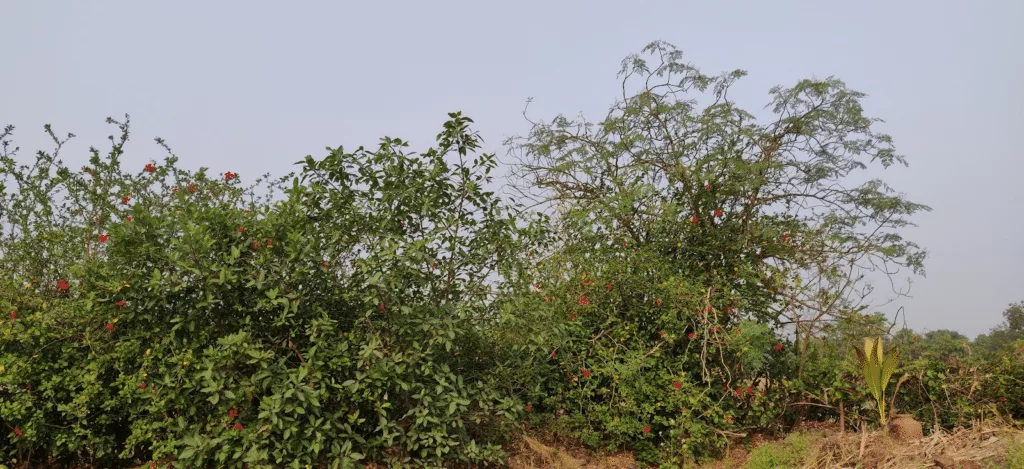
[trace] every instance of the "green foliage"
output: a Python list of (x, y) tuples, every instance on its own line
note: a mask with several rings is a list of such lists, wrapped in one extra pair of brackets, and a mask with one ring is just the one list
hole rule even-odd
[(775, 469), (799, 467), (804, 463), (811, 449), (811, 439), (806, 434), (794, 433), (787, 436), (783, 442), (765, 444), (758, 447), (751, 452), (748, 461), (743, 465), (743, 469)]
[(994, 328), (988, 334), (984, 334), (975, 339), (975, 344), (980, 352), (992, 356), (996, 356), (1010, 351), (1013, 347), (1015, 342), (1024, 340), (1024, 302), (1020, 302), (1015, 304), (1011, 304), (1003, 313), (1005, 322)]
[(105, 157), (94, 150), (88, 166), (74, 173), (53, 154), (40, 153), (32, 165), (18, 166), (10, 149), (3, 155), (3, 174), (14, 187), (0, 201), (5, 229), (0, 246), (4, 282), (0, 291), (0, 307), (18, 313), (0, 325), (0, 426), (10, 431), (0, 452), (13, 461), (89, 461), (101, 467), (123, 467), (150, 461), (182, 467), (352, 467), (368, 459), (406, 466), (438, 466), (449, 461), (484, 465), (501, 460), (500, 443), (519, 407), (494, 383), (495, 356), (480, 326), (494, 319), (491, 279), (517, 248), (522, 230), (485, 185), (496, 163), (493, 155), (476, 154), (478, 139), (469, 129), (470, 119), (453, 113), (433, 148), (419, 155), (404, 154), (405, 142), (385, 137), (378, 148), (347, 153), (338, 147), (321, 160), (306, 157), (301, 174), (242, 187), (240, 175), (228, 172), (214, 178), (204, 168), (194, 173), (177, 168), (174, 155), (133, 172), (124, 170), (128, 123), (119, 123), (121, 134)]
[[(919, 271), (925, 253), (897, 233), (914, 213), (928, 208), (897, 195), (880, 180), (850, 186), (857, 173), (875, 162), (884, 167), (904, 160), (892, 150), (890, 137), (872, 131), (874, 120), (863, 115), (860, 95), (837, 79), (806, 80), (770, 91), (773, 119), (761, 122), (729, 99), (728, 89), (746, 73), (738, 70), (711, 77), (683, 61), (681, 51), (657, 41), (622, 63), (623, 97), (599, 123), (557, 116), (549, 122), (535, 121), (529, 135), (508, 141), (520, 163), (515, 168), (520, 197), (546, 209), (555, 227), (551, 243), (533, 257), (533, 265), (512, 279), (521, 295), (508, 303), (509, 330), (523, 346), (517, 360), (535, 372), (518, 378), (525, 397), (582, 440), (613, 448), (633, 444), (642, 460), (658, 462), (658, 451), (681, 461), (717, 454), (729, 434), (777, 424), (788, 393), (800, 389), (808, 338), (823, 321), (846, 317), (859, 311), (849, 297), (861, 279), (859, 269), (881, 261)], [(786, 339), (786, 325), (801, 325), (797, 342)]]
[(1024, 443), (1020, 443), (1011, 447), (1007, 455), (1006, 466), (1007, 469), (1024, 469)]
[[(357, 467), (370, 461), (398, 467), (483, 466), (501, 464), (501, 445), (525, 423), (580, 440), (591, 449), (634, 450), (639, 460), (674, 468), (717, 455), (735, 435), (782, 430), (799, 419), (835, 419), (840, 403), (850, 421), (876, 410), (885, 421), (884, 384), (897, 375), (894, 405), (935, 426), (950, 427), (993, 413), (1024, 418), (1024, 356), (1019, 305), (1011, 305), (1003, 325), (972, 343), (951, 331), (899, 332), (888, 340), (907, 357), (901, 365), (879, 359), (866, 387), (848, 351), (863, 337), (887, 337), (892, 325), (864, 305), (864, 274), (882, 264), (922, 272), (925, 252), (900, 234), (914, 214), (927, 209), (863, 172), (905, 162), (860, 106), (864, 96), (832, 77), (769, 90), (769, 119), (758, 119), (730, 99), (728, 90), (745, 72), (704, 75), (669, 44), (656, 42), (622, 62), (623, 96), (600, 122), (556, 117), (507, 142), (520, 163), (510, 168), (517, 203), (536, 203), (536, 211), (502, 202), (493, 191), (496, 156), (482, 153), (468, 117), (451, 113), (432, 148), (414, 155), (403, 140), (385, 137), (375, 149), (328, 148), (324, 158), (306, 157), (295, 174), (249, 181), (237, 174), (179, 169), (173, 152), (159, 163), (127, 162), (128, 123), (122, 121), (106, 155), (94, 149), (83, 171), (67, 169), (58, 156), (66, 141), (46, 128), (56, 147), (22, 166), (5, 130), (0, 158), (0, 305), (13, 313), (0, 327), (0, 455), (18, 464), (87, 462), (98, 467), (312, 467)], [(750, 468), (795, 465), (809, 445), (799, 434), (778, 447), (755, 451)], [(881, 339), (862, 354), (866, 363), (880, 358)]]

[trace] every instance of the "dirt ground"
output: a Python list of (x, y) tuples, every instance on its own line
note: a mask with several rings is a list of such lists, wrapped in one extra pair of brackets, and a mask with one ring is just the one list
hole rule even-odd
[(534, 438), (525, 435), (517, 446), (513, 449), (508, 461), (510, 469), (539, 469), (543, 468), (560, 469), (635, 469), (639, 467), (631, 454), (626, 452), (616, 453), (608, 455), (597, 455), (591, 454), (581, 447), (568, 447), (561, 445), (554, 447), (546, 445)]
[[(1024, 448), (1024, 430), (1006, 425), (979, 424), (970, 429), (961, 428), (951, 432), (940, 432), (912, 441), (897, 441), (884, 431), (840, 433), (835, 425), (828, 424), (810, 424), (796, 430), (804, 443), (797, 464), (764, 463), (775, 459), (774, 453), (787, 445), (786, 441), (757, 438), (738, 441), (731, 445), (722, 460), (695, 466), (716, 469), (755, 469), (782, 468), (831, 469), (838, 468), (893, 469), (929, 468), (951, 469), (1024, 468), (1024, 461), (1009, 462), (1006, 457), (1011, 448)], [(539, 469), (543, 468), (564, 469), (637, 469), (642, 468), (629, 453), (618, 453), (607, 455), (595, 455), (578, 446), (554, 443), (549, 438), (524, 436), (517, 444), (510, 448), (509, 466), (513, 469)], [(550, 445), (542, 443), (538, 438), (548, 441)]]

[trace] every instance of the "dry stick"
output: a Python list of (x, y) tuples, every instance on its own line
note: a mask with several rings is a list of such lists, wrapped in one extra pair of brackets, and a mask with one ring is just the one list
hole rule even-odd
[(867, 440), (868, 435), (866, 425), (862, 421), (861, 426), (862, 437), (859, 452), (858, 459), (862, 459), (865, 451)]
[(845, 414), (844, 405), (842, 400), (840, 400), (839, 405), (839, 409), (840, 417), (839, 415), (840, 433), (841, 435), (845, 434)]
[(933, 410), (934, 428), (941, 428), (939, 424), (939, 420), (938, 413), (934, 401), (931, 397), (924, 385), (924, 381), (918, 376), (918, 381), (919, 385), (924, 393), (928, 398), (928, 401)]

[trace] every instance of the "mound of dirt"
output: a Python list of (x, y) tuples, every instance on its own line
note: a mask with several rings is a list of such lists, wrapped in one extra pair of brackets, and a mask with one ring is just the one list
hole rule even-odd
[(903, 442), (918, 440), (923, 438), (923, 433), (922, 424), (915, 419), (912, 414), (896, 414), (889, 425), (890, 434), (897, 440)]

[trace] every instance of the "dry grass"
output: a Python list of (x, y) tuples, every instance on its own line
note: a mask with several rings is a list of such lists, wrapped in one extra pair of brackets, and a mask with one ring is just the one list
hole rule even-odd
[(510, 469), (630, 469), (639, 467), (630, 453), (619, 453), (601, 456), (590, 454), (580, 448), (566, 450), (548, 446), (534, 438), (524, 436), (518, 448), (514, 448), (513, 454), (509, 457), (508, 461)]
[[(916, 441), (898, 442), (882, 431), (837, 433), (834, 428), (824, 429), (809, 429), (789, 435), (785, 440), (763, 443), (748, 453), (737, 447), (723, 460), (700, 466), (713, 468), (746, 469), (833, 469), (842, 468), (887, 469), (938, 468), (945, 469), (977, 469), (1000, 468), (1024, 469), (1024, 430), (1006, 425), (979, 425), (969, 429), (961, 428), (951, 432), (939, 432)], [(513, 469), (595, 469), (599, 468), (624, 469), (640, 467), (628, 452), (601, 457), (589, 454), (581, 448), (558, 449), (561, 445), (548, 446), (531, 437), (524, 437), (518, 445), (510, 450), (509, 466)]]
[(974, 468), (1003, 467), (1009, 452), (1024, 441), (1024, 431), (1006, 426), (991, 426), (979, 425), (969, 429), (960, 428), (950, 433), (939, 432), (921, 439), (902, 443), (897, 442), (883, 432), (831, 435), (824, 438), (816, 451), (802, 467), (824, 469), (853, 467), (874, 468), (925, 468), (932, 467), (969, 469)]

